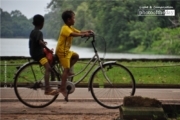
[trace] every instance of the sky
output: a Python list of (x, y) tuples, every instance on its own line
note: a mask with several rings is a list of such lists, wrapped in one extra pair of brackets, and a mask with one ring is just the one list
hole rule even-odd
[(46, 4), (50, 3), (51, 0), (0, 0), (0, 8), (4, 9), (2, 10), (4, 11), (8, 11), (6, 12), (11, 13), (11, 11), (16, 10), (18, 10), (29, 19), (30, 18), (32, 18), (35, 14), (39, 14), (43, 15), (47, 13), (49, 12), (47, 11), (51, 11), (45, 7), (48, 5)]

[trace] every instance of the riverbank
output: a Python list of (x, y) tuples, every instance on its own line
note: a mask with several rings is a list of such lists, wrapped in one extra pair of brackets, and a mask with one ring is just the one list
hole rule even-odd
[[(1, 38), (1, 47), (0, 56), (2, 57), (9, 56), (7, 57), (12, 57), (21, 56), (30, 57), (29, 53), (29, 49), (28, 45), (29, 39), (27, 38)], [(101, 51), (98, 51), (99, 55), (101, 58), (110, 59), (131, 59), (159, 59), (179, 58), (180, 60), (180, 56), (176, 55), (172, 55), (148, 54), (136, 54), (139, 52), (137, 52), (133, 54), (127, 53), (120, 53), (122, 52), (114, 53), (113, 52), (104, 54), (104, 51), (100, 52)], [(75, 46), (72, 46), (71, 49), (72, 50), (78, 53), (81, 59), (88, 58), (92, 57), (94, 55), (94, 51), (93, 51), (92, 47), (88, 48)], [(53, 48), (54, 50), (56, 49), (57, 41), (53, 39), (43, 39), (48, 43), (47, 45), (50, 49)], [(9, 46), (10, 45), (12, 46)]]

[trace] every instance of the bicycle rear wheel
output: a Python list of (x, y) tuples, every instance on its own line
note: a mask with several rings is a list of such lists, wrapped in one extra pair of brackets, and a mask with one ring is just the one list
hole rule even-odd
[(100, 104), (102, 106), (111, 109), (115, 109), (120, 107), (121, 104), (122, 106), (123, 98), (126, 96), (130, 96), (134, 95), (135, 91), (135, 82), (134, 78), (132, 74), (127, 68), (122, 65), (115, 63), (105, 63), (107, 64), (103, 64), (103, 66), (104, 72), (107, 77), (110, 80), (108, 81), (104, 76), (101, 67), (97, 68), (93, 74), (92, 75), (90, 82), (90, 87), (91, 93), (96, 102)]
[[(40, 65), (38, 62), (34, 61), (26, 64), (21, 67), (16, 74), (14, 80), (14, 87), (15, 93), (18, 99), (25, 105), (29, 107), (36, 108), (40, 108), (45, 107), (51, 104), (58, 96), (59, 95), (54, 96), (46, 95), (44, 93), (45, 84), (44, 83), (44, 66)], [(53, 73), (51, 73), (50, 78), (53, 78), (53, 80), (58, 80), (57, 76)], [(56, 90), (58, 87), (57, 85), (57, 87)]]

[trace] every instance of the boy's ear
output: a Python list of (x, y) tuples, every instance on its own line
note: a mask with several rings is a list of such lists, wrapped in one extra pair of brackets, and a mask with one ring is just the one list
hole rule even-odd
[(67, 21), (68, 22), (72, 19), (70, 18), (68, 18)]

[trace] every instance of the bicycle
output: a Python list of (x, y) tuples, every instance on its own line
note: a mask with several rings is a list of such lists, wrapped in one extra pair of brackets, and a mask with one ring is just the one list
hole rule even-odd
[[(88, 82), (88, 87), (95, 101), (100, 105), (106, 108), (113, 109), (119, 108), (122, 104), (122, 100), (124, 96), (134, 95), (135, 91), (135, 81), (133, 75), (128, 68), (120, 64), (115, 61), (111, 61), (103, 62), (100, 58), (94, 43), (95, 43), (96, 34), (93, 34), (89, 37), (88, 37), (86, 41), (90, 38), (92, 38), (91, 43), (94, 51), (94, 55), (80, 72), (72, 76), (71, 75), (69, 80), (67, 80), (66, 87), (69, 95), (75, 91), (75, 86), (84, 80), (84, 79), (88, 74), (93, 69), (95, 65), (99, 66), (93, 70), (93, 73), (92, 73)], [(16, 95), (20, 102), (29, 107), (36, 108), (40, 108), (45, 107), (49, 105), (53, 102), (55, 101), (58, 96), (58, 95), (54, 96), (44, 95), (44, 80), (43, 78), (44, 74), (44, 70), (43, 72), (44, 67), (40, 65), (40, 63), (36, 61), (30, 61), (21, 66), (15, 75), (14, 80), (14, 90)], [(50, 80), (50, 85), (58, 90), (61, 84), (61, 77), (62, 69), (63, 69), (57, 60), (55, 60), (52, 69)], [(79, 74), (85, 70), (88, 68), (87, 72), (82, 75), (84, 76), (77, 81), (75, 82), (74, 83), (72, 79)]]

